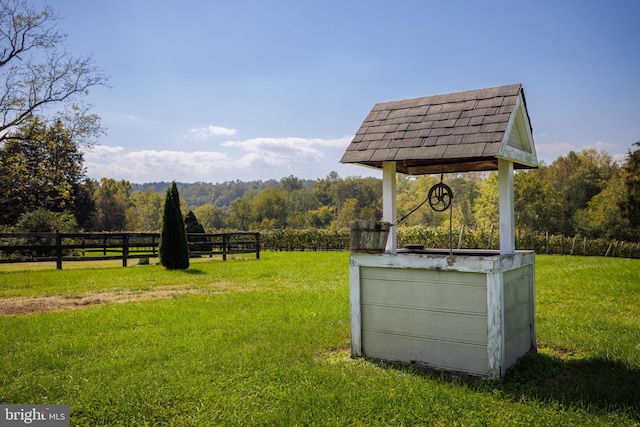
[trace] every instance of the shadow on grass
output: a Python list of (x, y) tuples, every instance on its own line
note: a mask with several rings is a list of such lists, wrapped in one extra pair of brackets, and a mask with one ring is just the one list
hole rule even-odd
[(568, 359), (542, 354), (532, 354), (523, 358), (514, 368), (509, 370), (504, 380), (483, 380), (470, 376), (455, 376), (433, 370), (393, 363), (383, 363), (387, 368), (404, 370), (408, 368), (418, 374), (451, 383), (463, 385), (474, 391), (493, 393), (498, 390), (507, 398), (515, 402), (530, 400), (536, 400), (547, 403), (556, 403), (565, 407), (577, 407), (589, 412), (605, 413), (610, 412), (622, 413), (640, 422), (640, 369), (631, 369), (623, 363), (599, 358), (581, 359)]
[(540, 354), (535, 354), (523, 359), (517, 367), (503, 381), (506, 393), (511, 385), (519, 385), (526, 388), (529, 393), (542, 400), (551, 399), (564, 404), (579, 403), (605, 410), (613, 407), (630, 411), (636, 419), (640, 419), (640, 370), (632, 369), (620, 362), (597, 358), (564, 360), (558, 357)]
[(471, 388), (479, 391), (500, 390), (508, 397), (516, 401), (527, 399), (534, 399), (546, 402), (556, 402), (564, 406), (577, 406), (589, 411), (593, 410), (605, 412), (622, 412), (640, 421), (640, 370), (630, 368), (622, 363), (599, 358), (581, 359), (563, 359), (559, 357), (542, 354), (533, 354), (524, 358), (511, 370), (502, 381), (482, 381), (467, 379), (463, 381)]
[(192, 268), (188, 268), (190, 269), (183, 270), (184, 275), (185, 274), (192, 275), (203, 275), (208, 274), (204, 271), (199, 269)]

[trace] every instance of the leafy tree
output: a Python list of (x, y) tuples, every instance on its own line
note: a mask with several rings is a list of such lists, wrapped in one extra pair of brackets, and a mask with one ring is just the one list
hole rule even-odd
[(248, 230), (253, 218), (251, 203), (251, 197), (250, 193), (247, 193), (240, 198), (233, 201), (229, 210), (229, 226), (241, 230)]
[[(40, 208), (23, 214), (14, 228), (17, 232), (32, 233), (56, 233), (73, 232), (77, 231), (77, 224), (73, 215), (65, 212), (53, 212), (49, 211), (44, 208)], [(22, 255), (31, 256), (51, 256), (55, 255), (55, 249), (49, 248), (57, 243), (55, 237), (51, 236), (41, 236), (40, 235), (26, 237), (21, 244), (39, 246), (35, 249), (30, 251), (25, 251)]]
[(102, 178), (99, 185), (94, 193), (95, 206), (96, 210), (94, 229), (96, 231), (121, 231), (127, 229), (127, 211), (131, 204), (129, 193), (132, 184), (125, 180), (117, 181), (110, 178)]
[(167, 191), (164, 206), (164, 210), (162, 227), (159, 248), (160, 263), (166, 268), (171, 270), (178, 269), (187, 269), (189, 266), (189, 250), (183, 217), (180, 208), (180, 198), (175, 180)]
[(479, 187), (479, 195), (476, 201), (476, 220), (479, 225), (484, 226), (488, 226), (499, 223), (499, 182), (497, 173), (491, 173), (488, 177), (483, 180)]
[(53, 212), (49, 211), (44, 208), (39, 208), (34, 211), (23, 214), (15, 227), (16, 231), (29, 233), (32, 232), (39, 232), (43, 233), (50, 232), (73, 232), (77, 231), (78, 227), (77, 223), (73, 215), (65, 212)]
[(194, 213), (200, 221), (205, 230), (211, 230), (222, 229), (226, 227), (226, 211), (219, 207), (209, 203), (198, 207), (194, 209)]
[(544, 175), (559, 193), (562, 207), (558, 232), (567, 235), (573, 235), (575, 231), (574, 215), (578, 210), (586, 208), (590, 200), (606, 187), (606, 183), (613, 175), (617, 169), (616, 165), (608, 154), (594, 149), (587, 149), (579, 153), (569, 152), (566, 156), (562, 156), (555, 160), (545, 171)]
[(628, 222), (640, 232), (640, 204), (640, 141), (633, 144), (639, 148), (634, 151), (628, 153), (627, 160), (624, 166), (624, 185), (626, 192), (626, 196), (621, 202), (622, 211)]
[(516, 227), (531, 230), (545, 232), (557, 232), (560, 228), (562, 206), (562, 202), (559, 192), (547, 181), (543, 180), (544, 166), (539, 169), (517, 172), (514, 177), (514, 204)]
[(333, 221), (332, 226), (334, 228), (347, 228), (350, 221), (362, 219), (367, 220), (375, 220), (379, 218), (374, 218), (361, 216), (358, 210), (358, 200), (354, 198), (350, 198), (345, 200), (342, 205), (339, 212), (337, 218)]
[(37, 118), (30, 118), (23, 122), (23, 126), (10, 137), (6, 137), (0, 149), (0, 222), (4, 224), (12, 224), (23, 214), (41, 208), (54, 212), (70, 212), (81, 216), (77, 210), (78, 198), (86, 198), (85, 189), (82, 184), (84, 179), (83, 156), (70, 131), (59, 121), (50, 126)]
[(30, 7), (25, 0), (0, 0), (0, 71), (0, 141), (13, 137), (11, 130), (23, 125), (35, 115), (58, 110), (50, 123), (62, 122), (65, 128), (71, 132), (72, 139), (92, 137), (101, 132), (98, 116), (88, 114), (88, 108), (78, 106), (76, 101), (88, 92), (90, 88), (100, 85), (106, 85), (107, 77), (94, 65), (92, 57), (75, 57), (69, 54), (64, 44), (67, 36), (56, 27), (57, 17), (52, 9), (46, 5), (40, 11)]
[(304, 187), (303, 182), (298, 178), (292, 175), (281, 179), (280, 184), (281, 187), (284, 192), (287, 193), (303, 189)]
[(308, 211), (307, 213), (308, 223), (311, 227), (316, 228), (325, 228), (331, 224), (335, 217), (334, 213), (334, 209), (328, 206), (321, 206), (320, 208)]
[[(428, 195), (429, 189), (438, 182), (435, 176), (431, 175), (415, 176), (409, 176), (399, 175), (397, 182), (397, 195), (396, 199), (397, 207), (397, 217), (402, 218), (408, 214), (418, 206), (425, 201)], [(440, 225), (444, 217), (431, 209), (427, 203), (403, 220), (402, 225), (421, 225), (436, 226)]]
[(285, 195), (282, 190), (275, 188), (267, 188), (254, 197), (251, 204), (253, 216), (254, 225), (263, 227), (267, 224), (273, 224), (272, 228), (280, 228), (286, 225), (287, 212)]
[(606, 188), (591, 199), (585, 209), (578, 210), (574, 215), (574, 220), (576, 224), (576, 230), (581, 234), (590, 238), (601, 238), (626, 240), (631, 239), (638, 239), (638, 234), (634, 233), (629, 221), (622, 213), (623, 201), (625, 197), (624, 174), (620, 172), (610, 179)]
[(135, 191), (131, 194), (126, 212), (126, 229), (132, 231), (157, 232), (161, 229), (162, 215), (163, 199), (160, 194), (148, 189), (144, 191)]
[(479, 194), (478, 192), (477, 181), (473, 175), (468, 175), (464, 177), (460, 176), (453, 177), (448, 183), (453, 193), (452, 209), (454, 210), (452, 217), (458, 225), (463, 224), (466, 226), (474, 226), (476, 222), (473, 210), (474, 203)]

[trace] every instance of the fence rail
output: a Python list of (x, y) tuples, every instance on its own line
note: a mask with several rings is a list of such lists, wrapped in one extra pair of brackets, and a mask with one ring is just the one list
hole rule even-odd
[[(160, 233), (126, 233), (0, 233), (0, 263), (35, 262), (56, 261), (56, 269), (62, 269), (62, 261), (81, 261), (121, 259), (123, 267), (127, 267), (127, 260), (157, 257), (160, 238)], [(222, 255), (223, 260), (227, 260), (227, 255), (234, 254), (255, 253), (258, 260), (260, 256), (260, 234), (251, 232), (237, 232), (233, 233), (186, 233), (191, 257)]]

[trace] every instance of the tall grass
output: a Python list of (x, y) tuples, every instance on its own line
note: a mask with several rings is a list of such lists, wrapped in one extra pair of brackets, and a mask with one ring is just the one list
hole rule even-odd
[(280, 253), (264, 252), (261, 259), (197, 263), (185, 272), (169, 272), (157, 266), (58, 271), (0, 273), (0, 297), (61, 294), (76, 295), (94, 291), (143, 290), (165, 287), (197, 288), (207, 293), (149, 301), (97, 306), (81, 310), (0, 317), (0, 403), (65, 403), (71, 405), (72, 425), (557, 425), (635, 425), (640, 423), (640, 262), (636, 260), (537, 256), (538, 354), (525, 359), (502, 381), (485, 381), (417, 371), (410, 368), (349, 358), (348, 253)]

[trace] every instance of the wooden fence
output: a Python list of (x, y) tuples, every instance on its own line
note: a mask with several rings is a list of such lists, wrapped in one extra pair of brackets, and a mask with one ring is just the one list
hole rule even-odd
[[(123, 267), (127, 267), (127, 260), (158, 257), (159, 233), (110, 233), (0, 233), (0, 263), (35, 262), (56, 261), (57, 269), (62, 269), (62, 261), (80, 261), (121, 259)], [(255, 253), (258, 260), (260, 256), (260, 234), (251, 232), (237, 232), (235, 233), (187, 233), (191, 257), (222, 255), (223, 260), (227, 260), (227, 255), (234, 254)]]

